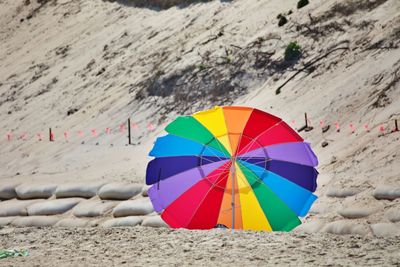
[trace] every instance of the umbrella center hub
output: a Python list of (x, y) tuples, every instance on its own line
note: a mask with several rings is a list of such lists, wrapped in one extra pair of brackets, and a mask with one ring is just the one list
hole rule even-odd
[(233, 156), (230, 158), (231, 164), (230, 170), (233, 171), (235, 168), (236, 158), (237, 157)]

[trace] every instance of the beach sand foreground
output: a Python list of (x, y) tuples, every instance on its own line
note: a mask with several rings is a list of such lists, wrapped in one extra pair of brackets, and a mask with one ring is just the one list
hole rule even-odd
[(175, 266), (191, 265), (200, 266), (257, 266), (264, 265), (273, 266), (284, 265), (307, 266), (347, 266), (351, 265), (396, 266), (400, 265), (400, 242), (395, 238), (382, 238), (345, 235), (335, 235), (323, 233), (311, 234), (295, 233), (276, 233), (240, 231), (233, 233), (229, 230), (216, 229), (208, 231), (173, 230), (164, 228), (155, 228), (138, 226), (131, 228), (81, 228), (73, 229), (51, 228), (4, 228), (0, 230), (0, 247), (6, 247), (25, 248), (29, 250), (29, 257), (8, 258), (1, 261), (1, 266), (16, 266), (20, 265), (41, 266), (96, 266), (100, 265), (105, 266), (158, 266), (162, 265)]

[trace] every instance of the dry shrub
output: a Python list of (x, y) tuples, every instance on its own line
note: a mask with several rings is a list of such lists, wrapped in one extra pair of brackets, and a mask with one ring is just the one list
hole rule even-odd
[(163, 9), (166, 9), (172, 7), (172, 6), (187, 5), (194, 3), (203, 2), (208, 2), (212, 0), (109, 0), (107, 1), (118, 2), (127, 5), (132, 5), (138, 7), (155, 7)]
[(359, 11), (366, 11), (364, 10), (370, 11), (378, 7), (388, 1), (386, 0), (377, 0), (373, 1), (367, 0), (355, 0), (357, 1), (346, 0), (346, 1), (334, 4), (330, 11), (329, 11), (322, 16), (324, 19), (328, 19), (332, 18), (336, 16), (349, 16)]

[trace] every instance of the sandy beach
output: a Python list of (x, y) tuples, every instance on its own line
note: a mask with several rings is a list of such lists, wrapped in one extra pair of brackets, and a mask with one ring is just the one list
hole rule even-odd
[(230, 230), (193, 231), (183, 230), (158, 229), (142, 227), (135, 228), (91, 229), (84, 228), (76, 229), (33, 229), (29, 228), (17, 229), (4, 229), (0, 231), (1, 238), (0, 245), (4, 247), (15, 247), (22, 246), (29, 249), (30, 256), (2, 260), (2, 266), (18, 266), (22, 265), (41, 266), (107, 266), (141, 266), (145, 265), (156, 266), (236, 266), (240, 265), (253, 266), (353, 266), (357, 265), (368, 266), (397, 266), (400, 261), (398, 238), (376, 238), (356, 236), (340, 236), (328, 234), (274, 233), (238, 231), (232, 234)]
[[(29, 249), (30, 256), (1, 259), (0, 265), (10, 266), (167, 265), (245, 265), (344, 266), (365, 265), (398, 266), (400, 262), (399, 244), (400, 228), (400, 131), (395, 131), (395, 121), (400, 119), (400, 4), (398, 0), (353, 1), (341, 0), (313, 1), (299, 9), (296, 0), (177, 1), (0, 0), (0, 249)], [(295, 129), (303, 128), (307, 112), (309, 129), (299, 133), (311, 146), (318, 158), (317, 200), (299, 227), (290, 233), (249, 232), (218, 230), (204, 231), (172, 230), (165, 227), (149, 204), (145, 183), (146, 165), (152, 158), (147, 156), (157, 137), (166, 134), (163, 128), (176, 117), (223, 105), (251, 106), (278, 116)], [(301, 57), (291, 61), (285, 60), (285, 50), (292, 41), (301, 46)], [(131, 119), (132, 145), (128, 145), (126, 122)], [(279, 17), (284, 16), (288, 22), (280, 26)], [(54, 135), (54, 142), (49, 142), (49, 127)], [(145, 227), (146, 222), (162, 228)]]

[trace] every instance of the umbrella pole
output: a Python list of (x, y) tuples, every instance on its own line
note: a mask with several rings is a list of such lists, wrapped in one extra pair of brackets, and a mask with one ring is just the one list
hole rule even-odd
[(230, 173), (231, 171), (232, 188), (232, 203), (231, 201), (232, 209), (232, 233), (234, 233), (235, 225), (234, 226), (235, 214), (235, 189), (234, 187), (235, 183), (234, 179), (235, 175), (235, 166), (233, 161), (231, 168)]

